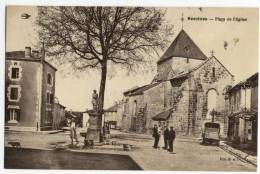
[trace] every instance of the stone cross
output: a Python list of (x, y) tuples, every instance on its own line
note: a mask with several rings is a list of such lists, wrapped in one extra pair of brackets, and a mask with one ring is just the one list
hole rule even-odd
[(180, 18), (182, 23), (182, 28), (183, 30), (184, 19), (183, 14), (182, 12), (182, 17)]
[(213, 51), (215, 50), (211, 50), (210, 53), (211, 53), (211, 57), (213, 57), (215, 52)]

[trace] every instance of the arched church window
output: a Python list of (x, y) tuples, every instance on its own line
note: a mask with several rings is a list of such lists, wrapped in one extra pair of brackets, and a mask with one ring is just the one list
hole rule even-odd
[(216, 90), (214, 89), (210, 89), (207, 94), (207, 110), (208, 110), (207, 114), (206, 119), (210, 119), (210, 120), (212, 119), (212, 115), (211, 114), (213, 110), (216, 111), (217, 103), (217, 95), (218, 95)]
[(134, 100), (134, 105), (133, 112), (134, 118), (137, 114), (137, 102), (138, 101)]

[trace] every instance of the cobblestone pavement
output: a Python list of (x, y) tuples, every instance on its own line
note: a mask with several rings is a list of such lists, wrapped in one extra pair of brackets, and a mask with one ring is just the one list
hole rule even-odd
[[(83, 145), (83, 138), (79, 137), (81, 143), (80, 143), (76, 149), (68, 149), (68, 144), (70, 143), (69, 132), (62, 132), (55, 134), (40, 134), (27, 132), (25, 133), (20, 132), (16, 133), (10, 132), (5, 132), (5, 146), (9, 146), (7, 142), (16, 140), (20, 141), (22, 147), (38, 149), (54, 149), (58, 146), (63, 147), (67, 150), (91, 153), (121, 154), (128, 155), (144, 170), (164, 170), (187, 171), (256, 171), (256, 167), (244, 161), (244, 162), (233, 156), (216, 146), (209, 146), (201, 145), (199, 140), (182, 137), (177, 137), (174, 143), (174, 152), (170, 153), (162, 149), (152, 149), (153, 141), (151, 135), (136, 134), (116, 131), (111, 131), (111, 137), (110, 142), (114, 141), (117, 145), (111, 145), (95, 146), (94, 149), (80, 149)], [(132, 151), (123, 151), (122, 144), (128, 144), (132, 145)], [(158, 143), (162, 146), (162, 142)]]

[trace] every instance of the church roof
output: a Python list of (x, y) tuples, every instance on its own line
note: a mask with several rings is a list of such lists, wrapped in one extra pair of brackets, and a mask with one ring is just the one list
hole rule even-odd
[(151, 84), (145, 85), (141, 87), (133, 89), (134, 90), (129, 90), (125, 92), (124, 93), (125, 96), (129, 96), (142, 95), (143, 93), (144, 92), (158, 85), (160, 83), (153, 83)]
[(204, 54), (200, 49), (193, 41), (189, 36), (184, 30), (181, 30), (180, 32), (172, 43), (163, 55), (158, 62), (159, 63), (160, 63), (173, 57), (181, 57), (195, 59), (202, 60), (206, 60), (207, 58)]
[(118, 104), (114, 104), (114, 105), (105, 110), (105, 112), (117, 112)]
[(164, 121), (168, 120), (168, 119), (173, 111), (173, 108), (169, 108), (171, 109), (166, 110), (162, 112), (161, 112), (153, 117), (152, 116), (152, 120), (157, 121)]

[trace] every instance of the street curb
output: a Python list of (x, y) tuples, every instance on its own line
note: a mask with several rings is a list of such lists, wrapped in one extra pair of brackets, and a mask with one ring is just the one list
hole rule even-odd
[(11, 130), (5, 130), (5, 132), (14, 133), (25, 133), (40, 134), (54, 134), (62, 132), (66, 132), (64, 130), (60, 130), (50, 131), (25, 131)]
[(234, 152), (233, 148), (229, 147), (228, 145), (224, 144), (225, 145), (221, 145), (218, 147), (230, 154), (236, 157), (240, 160), (244, 162), (250, 163), (251, 164), (255, 166), (256, 168), (257, 166), (257, 160), (249, 159), (253, 157), (252, 156), (248, 154), (244, 153), (238, 153)]

